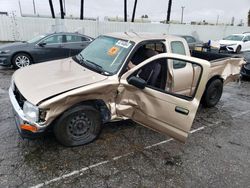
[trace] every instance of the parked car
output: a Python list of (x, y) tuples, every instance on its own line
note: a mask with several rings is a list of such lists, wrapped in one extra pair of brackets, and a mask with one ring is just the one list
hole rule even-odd
[(220, 47), (219, 46), (219, 51), (225, 50), (229, 52), (240, 53), (242, 51), (246, 51), (250, 50), (250, 33), (248, 32), (246, 32), (242, 34), (233, 34), (226, 37), (219, 41)]
[(76, 33), (71, 33), (61, 32), (59, 33), (54, 33), (42, 35), (36, 37), (30, 40), (23, 42), (18, 42), (9, 44), (1, 45), (0, 48), (0, 65), (5, 66), (12, 66), (17, 69), (36, 63), (53, 60), (65, 58), (76, 55), (90, 43), (93, 39), (90, 37)]
[(240, 67), (245, 63), (243, 58), (236, 58), (220, 54), (214, 54), (206, 52), (195, 52), (194, 56), (199, 58), (192, 57), (187, 43), (184, 39), (179, 37), (154, 34), (127, 33), (116, 33), (100, 36), (96, 39), (77, 56), (61, 60), (52, 61), (23, 68), (16, 71), (12, 78), (9, 94), (14, 111), (18, 130), (23, 137), (34, 137), (52, 128), (59, 142), (67, 146), (74, 146), (89, 143), (97, 137), (101, 129), (101, 124), (112, 121), (131, 119), (140, 124), (184, 142), (187, 137), (200, 102), (205, 106), (210, 107), (215, 106), (222, 96), (223, 85), (239, 77)]
[(191, 51), (196, 49), (197, 48), (202, 48), (203, 46), (203, 42), (199, 40), (192, 36), (186, 35), (181, 35), (179, 36), (183, 38), (187, 41), (190, 51), (191, 49)]
[(242, 66), (241, 73), (242, 77), (244, 78), (248, 78), (249, 80), (250, 76), (250, 63), (246, 63), (246, 64)]

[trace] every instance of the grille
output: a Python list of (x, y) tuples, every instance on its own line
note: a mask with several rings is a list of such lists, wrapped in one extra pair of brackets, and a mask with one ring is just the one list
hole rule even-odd
[(16, 99), (18, 103), (21, 108), (22, 109), (23, 109), (23, 105), (26, 100), (22, 95), (16, 86), (15, 84), (14, 86), (14, 94)]

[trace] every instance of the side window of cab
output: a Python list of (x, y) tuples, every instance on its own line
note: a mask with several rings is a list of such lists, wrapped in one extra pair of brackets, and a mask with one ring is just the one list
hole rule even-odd
[[(184, 45), (181, 41), (172, 41), (170, 44), (171, 49), (172, 53), (180, 54), (182, 55), (186, 55), (186, 53)], [(176, 69), (180, 69), (185, 67), (186, 65), (186, 63), (182, 61), (174, 60), (173, 63), (173, 68)]]

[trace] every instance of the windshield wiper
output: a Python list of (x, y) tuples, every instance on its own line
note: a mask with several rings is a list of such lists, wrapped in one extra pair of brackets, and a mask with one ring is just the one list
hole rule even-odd
[(103, 67), (91, 61), (84, 58), (80, 52), (79, 56), (80, 56), (79, 60), (81, 64), (84, 64), (88, 66), (89, 67), (90, 67), (100, 73), (106, 75), (110, 75), (110, 73), (106, 72), (103, 68)]

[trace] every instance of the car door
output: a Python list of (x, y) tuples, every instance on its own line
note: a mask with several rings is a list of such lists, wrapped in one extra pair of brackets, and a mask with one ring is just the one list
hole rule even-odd
[(64, 43), (64, 47), (67, 51), (67, 55), (69, 56), (73, 56), (78, 54), (79, 53), (90, 43), (90, 39), (87, 38), (79, 35), (73, 34), (67, 34), (66, 37), (66, 43)]
[[(123, 75), (120, 80), (120, 85), (118, 88), (118, 94), (116, 104), (117, 115), (123, 118), (129, 118), (138, 123), (159, 132), (170, 136), (180, 141), (185, 142), (192, 125), (197, 110), (207, 82), (210, 64), (210, 63), (204, 60), (176, 54), (164, 53), (152, 57), (143, 62), (130, 70)], [(200, 67), (199, 71), (194, 74), (199, 74), (196, 83), (190, 83), (196, 87), (189, 94), (182, 94), (176, 93), (169, 88), (167, 83), (168, 71), (168, 62), (177, 62), (174, 60), (183, 61), (190, 64), (195, 67)], [(157, 78), (161, 80), (165, 80), (165, 85), (157, 85), (157, 83), (160, 83), (159, 80), (155, 81), (156, 85), (148, 84), (149, 77), (146, 82), (140, 78), (139, 73), (141, 71), (147, 66), (156, 62), (160, 64), (161, 70)], [(179, 79), (185, 80), (186, 78), (181, 76)], [(188, 75), (193, 78), (193, 74)], [(149, 76), (152, 76), (151, 72)], [(141, 87), (145, 85), (145, 88)], [(153, 72), (153, 77), (155, 76)]]
[(51, 60), (64, 58), (66, 57), (66, 53), (64, 48), (63, 47), (63, 35), (61, 34), (53, 34), (55, 35), (51, 35), (42, 40), (37, 44), (36, 45), (36, 53), (37, 61), (39, 61), (39, 62)]

